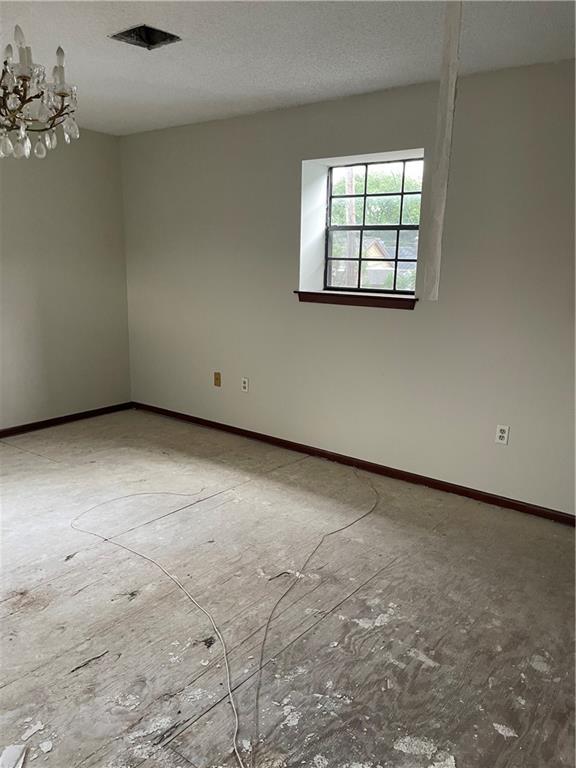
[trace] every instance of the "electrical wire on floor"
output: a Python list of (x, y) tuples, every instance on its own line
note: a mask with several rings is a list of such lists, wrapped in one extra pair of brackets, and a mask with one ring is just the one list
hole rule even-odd
[[(80, 519), (90, 512), (99, 507), (117, 501), (143, 495), (152, 496), (162, 495), (191, 496), (198, 494), (186, 494), (166, 492), (140, 492), (110, 499), (99, 503), (81, 513), (71, 521), (70, 526), (77, 531), (94, 536), (104, 542), (111, 544), (128, 552), (150, 563), (156, 567), (177, 586), (198, 610), (204, 614), (209, 621), (222, 648), (228, 697), (233, 713), (234, 720), (233, 749), (240, 768), (247, 768), (243, 761), (238, 748), (239, 717), (232, 689), (231, 673), (226, 645), (222, 634), (216, 623), (212, 614), (198, 602), (175, 575), (171, 573), (158, 561), (124, 544), (113, 540), (115, 537), (106, 537), (96, 532), (81, 527), (77, 524)], [(190, 507), (206, 499), (201, 499), (181, 507), (179, 511)]]
[[(279, 606), (297, 584), (307, 567), (326, 539), (350, 528), (373, 513), (380, 503), (380, 495), (369, 475), (366, 476), (374, 494), (374, 501), (368, 510), (347, 524), (324, 534), (316, 545), (307, 556), (302, 565), (296, 572), (294, 579), (273, 605), (265, 625), (263, 638), (260, 650), (256, 684), (251, 759), (251, 768), (257, 768), (257, 755), (260, 744), (259, 729), (259, 711), (260, 695), (264, 662), (265, 649), (271, 623)], [(359, 471), (354, 469), (356, 476), (360, 477)]]
[[(78, 521), (92, 511), (102, 506), (118, 501), (141, 496), (169, 496), (190, 497), (202, 492), (202, 489), (196, 493), (156, 492), (138, 492), (105, 500), (83, 511), (70, 521), (70, 527), (79, 532), (93, 536), (103, 542), (111, 544), (132, 554), (152, 564), (174, 583), (201, 613), (208, 619), (221, 646), (223, 654), (227, 692), (234, 718), (233, 745), (233, 752), (240, 768), (248, 768), (240, 754), (238, 740), (240, 726), (239, 715), (234, 696), (228, 652), (224, 638), (211, 613), (195, 599), (176, 576), (168, 571), (160, 562), (126, 545), (113, 539), (129, 531), (122, 531), (109, 537), (78, 525)], [(347, 530), (374, 512), (380, 501), (380, 496), (371, 478), (366, 476), (375, 496), (374, 502), (369, 509), (347, 524), (324, 534), (306, 558), (293, 581), (274, 604), (265, 625), (264, 634), (259, 656), (259, 664), (257, 672), (254, 725), (254, 734), (252, 742), (252, 768), (256, 768), (257, 751), (259, 744), (259, 705), (264, 655), (270, 626), (281, 603), (292, 590), (314, 556), (327, 538)], [(225, 492), (221, 491), (209, 496), (200, 498), (166, 514), (174, 514)], [(360, 477), (359, 471), (354, 469), (356, 476)], [(236, 486), (224, 490), (233, 490)]]

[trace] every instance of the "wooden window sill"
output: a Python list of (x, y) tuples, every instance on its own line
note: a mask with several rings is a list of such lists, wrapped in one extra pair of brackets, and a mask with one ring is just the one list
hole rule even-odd
[(379, 294), (372, 294), (320, 291), (316, 292), (302, 291), (297, 290), (293, 292), (297, 294), (300, 302), (322, 303), (327, 304), (371, 307), (390, 308), (408, 310), (413, 310), (418, 299), (411, 296), (399, 296)]

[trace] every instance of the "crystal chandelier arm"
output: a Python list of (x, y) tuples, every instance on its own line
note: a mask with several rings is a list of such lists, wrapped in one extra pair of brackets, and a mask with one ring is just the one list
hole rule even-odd
[(42, 90), (32, 95), (29, 95), (28, 82), (27, 78), (21, 78), (22, 84), (19, 88), (17, 85), (14, 89), (14, 91), (20, 99), (20, 106), (15, 110), (11, 110), (15, 112), (36, 99), (40, 99), (44, 95)]
[(49, 131), (57, 127), (62, 124), (67, 117), (71, 117), (73, 113), (66, 111), (59, 111), (50, 118), (50, 124), (44, 127), (27, 127), (27, 132), (44, 132)]
[[(21, 78), (21, 84), (14, 87), (12, 92), (16, 94), (20, 101), (19, 105), (13, 109), (9, 108), (6, 102), (6, 95), (7, 89), (2, 85), (4, 93), (1, 100), (0, 111), (0, 115), (6, 122), (1, 123), (1, 127), (7, 130), (17, 130), (19, 126), (17, 121), (27, 123), (27, 131), (36, 132), (43, 132), (52, 130), (63, 122), (66, 118), (74, 114), (68, 110), (64, 95), (60, 94), (60, 105), (55, 113), (48, 118), (47, 125), (43, 127), (34, 127), (34, 119), (21, 116), (18, 115), (24, 107), (34, 101), (43, 97), (45, 91), (39, 91), (35, 94), (29, 95), (28, 82), (27, 78)], [(1, 85), (5, 73), (4, 71), (0, 80)]]

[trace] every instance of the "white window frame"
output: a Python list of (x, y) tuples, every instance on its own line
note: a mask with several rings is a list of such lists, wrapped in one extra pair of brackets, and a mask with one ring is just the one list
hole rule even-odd
[[(328, 181), (330, 168), (339, 166), (418, 159), (424, 159), (424, 148), (415, 148), (368, 154), (311, 159), (302, 161), (301, 192), (301, 223), (299, 291), (330, 294), (347, 294), (345, 290), (333, 291), (324, 287), (326, 252), (326, 236), (327, 228), (326, 213), (328, 201)], [(399, 295), (384, 291), (378, 295), (388, 296)], [(356, 295), (365, 291), (355, 291)], [(369, 291), (373, 296), (375, 291)]]

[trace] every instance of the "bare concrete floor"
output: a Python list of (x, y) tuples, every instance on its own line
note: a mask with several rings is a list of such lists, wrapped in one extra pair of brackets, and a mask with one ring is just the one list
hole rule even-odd
[[(264, 625), (276, 599), (296, 580), (271, 625), (264, 656), (256, 767), (365, 768), (548, 768), (573, 765), (573, 531), (562, 525), (394, 480), (366, 475), (337, 464), (143, 412), (124, 412), (1, 440), (3, 475), (3, 557), (1, 744), (19, 743), (33, 725), (27, 764), (60, 768), (203, 768), (236, 765), (231, 750), (233, 715), (226, 697), (222, 651), (207, 620), (156, 567), (126, 551), (70, 527), (70, 520), (97, 504), (78, 524), (157, 559), (214, 613), (227, 642), (240, 718), (239, 744), (247, 767), (253, 756), (255, 683)], [(380, 501), (373, 515), (324, 542), (304, 573), (294, 576), (323, 533), (348, 523), (373, 505), (376, 490)]]

